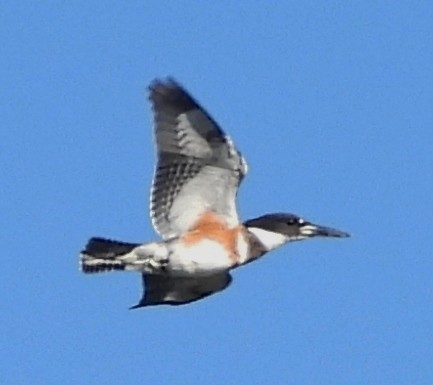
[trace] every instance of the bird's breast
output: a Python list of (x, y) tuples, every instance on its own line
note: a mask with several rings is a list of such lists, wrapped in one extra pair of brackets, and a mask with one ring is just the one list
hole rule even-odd
[(202, 275), (207, 275), (228, 270), (233, 267), (245, 262), (248, 257), (248, 246), (245, 235), (245, 229), (241, 226), (237, 226), (232, 228), (228, 228), (223, 220), (213, 213), (205, 213), (187, 233), (180, 237), (174, 245), (170, 258), (170, 263), (173, 274)]

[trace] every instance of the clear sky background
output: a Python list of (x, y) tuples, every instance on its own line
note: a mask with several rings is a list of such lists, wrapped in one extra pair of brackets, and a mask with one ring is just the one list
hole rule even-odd
[[(428, 1), (301, 1), (297, 2), (171, 1), (4, 1), (0, 13), (0, 233), (1, 247), (0, 384), (91, 384), (236, 384), (413, 385), (433, 383), (433, 203), (433, 3)], [(151, 79), (172, 75), (186, 86), (233, 138), (249, 162), (250, 172), (239, 193), (239, 211), (244, 219), (275, 211), (295, 212), (315, 222), (352, 232), (351, 239), (304, 241), (287, 246), (234, 273), (234, 282), (228, 290), (185, 307), (159, 307), (129, 311), (142, 294), (139, 274), (119, 273), (85, 276), (78, 271), (78, 253), (90, 236), (99, 235), (132, 242), (156, 239), (148, 215), (148, 193), (154, 162), (150, 112), (145, 90)]]

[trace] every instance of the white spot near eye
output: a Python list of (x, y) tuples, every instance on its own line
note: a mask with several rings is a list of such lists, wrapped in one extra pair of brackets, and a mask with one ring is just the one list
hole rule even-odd
[(304, 219), (300, 218), (299, 217), (298, 222), (300, 224), (302, 224), (306, 221)]

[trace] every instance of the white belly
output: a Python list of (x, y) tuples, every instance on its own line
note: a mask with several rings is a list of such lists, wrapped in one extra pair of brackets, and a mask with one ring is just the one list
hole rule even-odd
[(168, 269), (173, 276), (204, 276), (228, 270), (233, 264), (226, 249), (216, 242), (208, 239), (204, 239), (196, 244), (187, 247), (178, 242), (174, 244), (170, 251)]

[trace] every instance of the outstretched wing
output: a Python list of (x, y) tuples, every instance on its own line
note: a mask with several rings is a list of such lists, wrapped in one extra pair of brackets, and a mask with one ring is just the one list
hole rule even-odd
[(235, 199), (238, 187), (247, 170), (246, 162), (231, 140), (203, 108), (172, 78), (165, 81), (156, 80), (151, 85), (149, 98), (152, 104), (154, 116), (154, 127), (157, 151), (157, 161), (151, 194), (151, 218), (156, 231), (165, 239), (179, 235), (188, 231), (205, 211), (212, 211), (219, 215), (230, 225), (238, 225), (238, 219), (235, 203)]
[(230, 284), (232, 279), (229, 273), (222, 273), (210, 276), (193, 278), (173, 277), (167, 276), (142, 274), (144, 290), (143, 296), (139, 303), (130, 309), (134, 309), (147, 306), (164, 304), (171, 305), (180, 305), (189, 303), (198, 300), (225, 289)]

